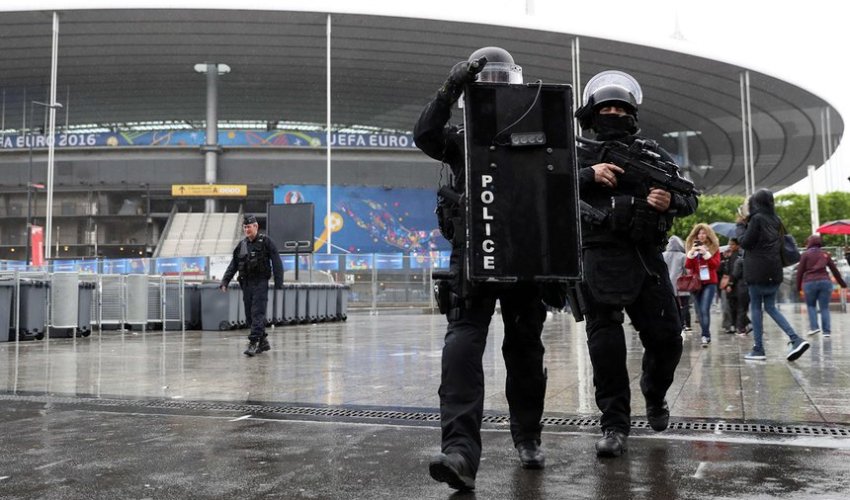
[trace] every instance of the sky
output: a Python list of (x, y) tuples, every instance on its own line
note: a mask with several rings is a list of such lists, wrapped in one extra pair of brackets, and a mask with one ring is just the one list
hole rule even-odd
[[(602, 2), (566, 0), (367, 0), (314, 0), (310, 2), (281, 0), (253, 0), (248, 7), (254, 9), (313, 11), (330, 10), (473, 21), (542, 29), (597, 36), (693, 54), (735, 64), (785, 80), (812, 92), (829, 102), (850, 122), (850, 26), (846, 8), (841, 1), (829, 0), (790, 1), (786, 0), (606, 0)], [(124, 0), (118, 4), (111, 0), (40, 0), (36, 8), (30, 0), (0, 0), (0, 10), (17, 10), (77, 8), (207, 8), (236, 9), (245, 7), (230, 0), (183, 0), (177, 5), (171, 0)], [(833, 190), (850, 191), (850, 145), (845, 144), (837, 149), (826, 166), (818, 169), (814, 186), (819, 193)], [(808, 192), (808, 181), (804, 180), (781, 192)]]

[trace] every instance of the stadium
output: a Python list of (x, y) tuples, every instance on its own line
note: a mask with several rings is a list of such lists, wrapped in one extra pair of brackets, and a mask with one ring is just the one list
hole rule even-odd
[[(8, 10), (0, 20), (0, 86), (2, 90), (0, 216), (0, 259), (24, 260), (28, 222), (50, 228), (48, 256), (56, 259), (162, 257), (216, 254), (233, 242), (229, 226), (221, 231), (227, 243), (216, 246), (211, 235), (176, 235), (179, 226), (219, 226), (219, 219), (178, 219), (181, 213), (255, 213), (263, 218), (267, 204), (298, 200), (316, 203), (316, 238), (324, 234), (327, 211), (341, 214), (342, 231), (329, 233), (334, 253), (410, 252), (434, 250), (433, 194), (439, 181), (439, 166), (416, 149), (410, 132), (419, 113), (454, 63), (483, 45), (504, 44), (522, 67), (526, 80), (580, 85), (601, 70), (615, 68), (632, 73), (645, 89), (639, 122), (644, 134), (658, 138), (705, 194), (743, 194), (756, 184), (777, 190), (804, 178), (807, 166), (823, 164), (843, 133), (843, 121), (830, 103), (807, 90), (768, 75), (717, 60), (592, 36), (491, 23), (340, 12), (129, 8), (111, 9), (73, 8), (74, 2), (58, 2), (56, 25), (56, 71), (52, 72), (53, 10)], [(52, 75), (55, 79), (55, 151), (52, 186), (48, 186), (48, 138)], [(205, 200), (203, 190), (184, 196), (186, 185), (236, 186), (231, 195)], [(45, 224), (47, 194), (53, 198), (51, 223)], [(180, 249), (164, 243), (170, 236), (181, 240)]]

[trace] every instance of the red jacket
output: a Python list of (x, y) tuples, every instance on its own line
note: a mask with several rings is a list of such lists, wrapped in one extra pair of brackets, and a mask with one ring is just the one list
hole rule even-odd
[(720, 252), (718, 251), (713, 254), (707, 261), (700, 255), (695, 258), (687, 258), (685, 264), (686, 269), (690, 270), (692, 274), (699, 276), (699, 270), (702, 265), (707, 265), (709, 272), (709, 280), (701, 280), (703, 285), (710, 284), (718, 284), (717, 270), (720, 264), (721, 258)]

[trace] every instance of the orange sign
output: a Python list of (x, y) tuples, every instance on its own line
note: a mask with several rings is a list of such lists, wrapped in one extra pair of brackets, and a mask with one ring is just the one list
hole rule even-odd
[(172, 185), (172, 196), (199, 197), (242, 197), (247, 196), (247, 185), (240, 185), (196, 184), (190, 185)]

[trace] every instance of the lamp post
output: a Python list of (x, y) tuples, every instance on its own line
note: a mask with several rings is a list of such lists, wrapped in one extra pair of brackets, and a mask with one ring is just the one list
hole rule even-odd
[(30, 105), (29, 127), (28, 131), (29, 145), (29, 166), (27, 190), (27, 211), (26, 234), (26, 246), (25, 257), (27, 265), (29, 264), (31, 257), (32, 218), (32, 190), (34, 187), (40, 189), (44, 188), (44, 184), (34, 184), (32, 179), (33, 161), (33, 151), (35, 139), (33, 133), (34, 128), (33, 125), (33, 110), (36, 105), (42, 106), (46, 108), (62, 108), (61, 104), (57, 103), (53, 106), (47, 103), (33, 100)]

